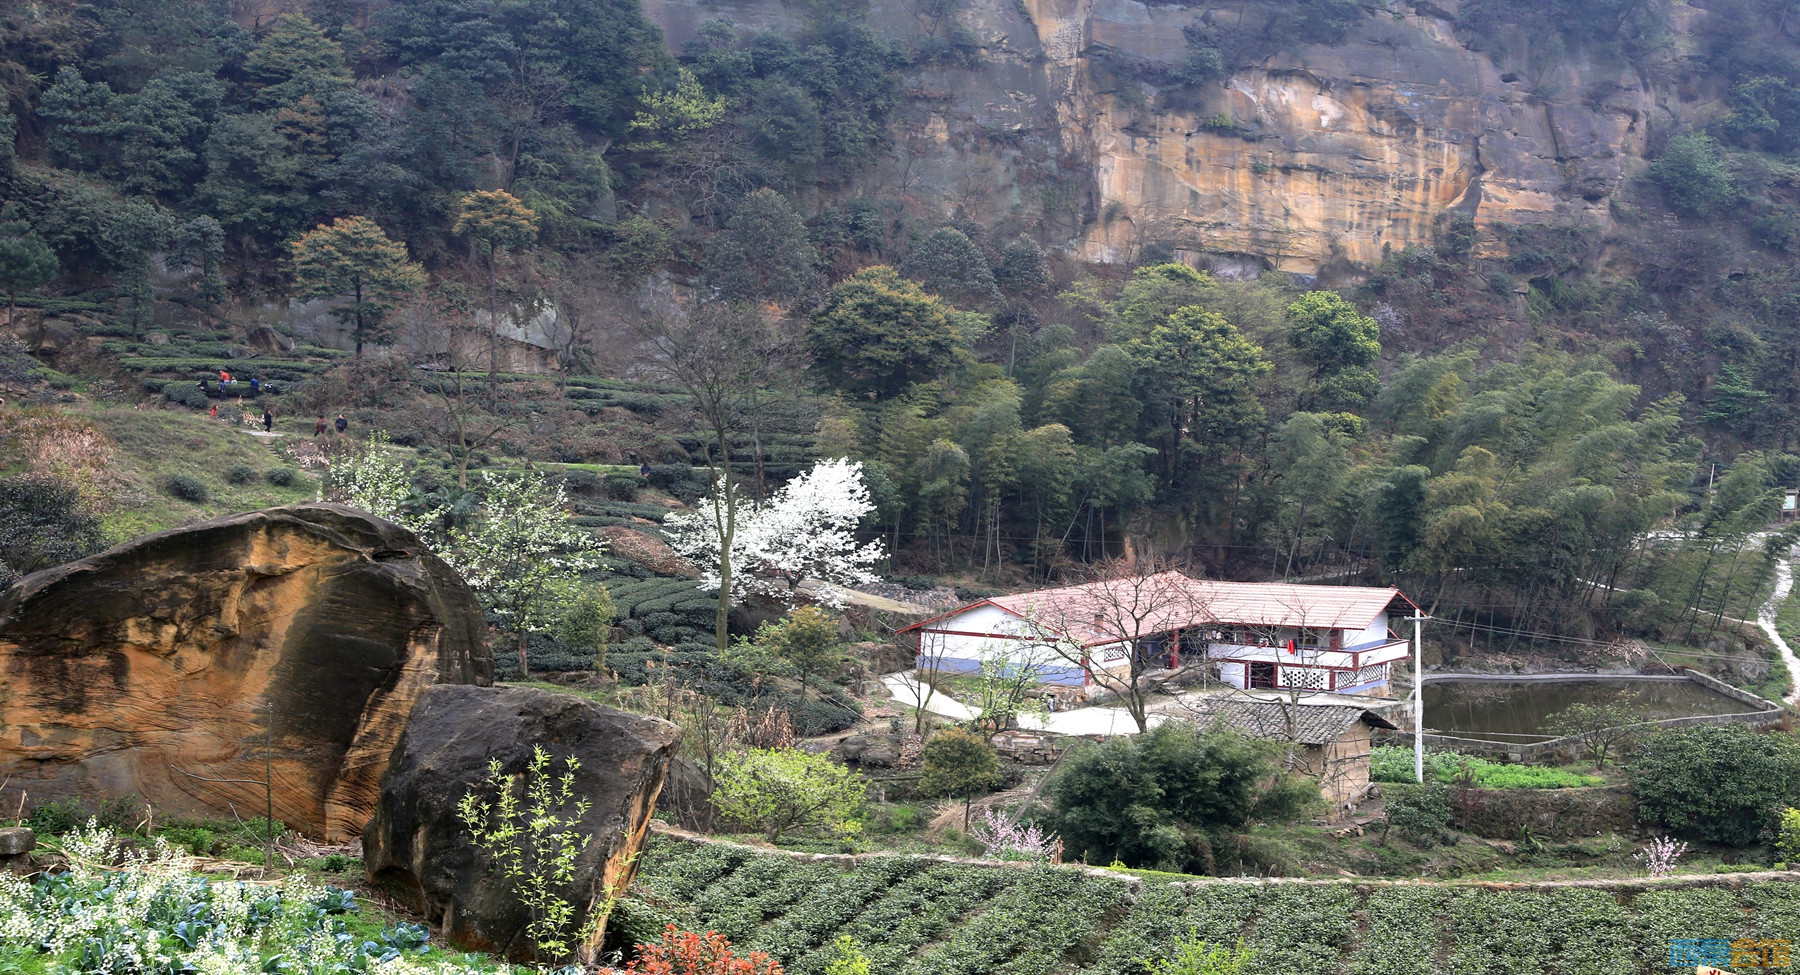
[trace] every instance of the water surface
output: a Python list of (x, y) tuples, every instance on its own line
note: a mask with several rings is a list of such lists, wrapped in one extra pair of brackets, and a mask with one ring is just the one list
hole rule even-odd
[(1576, 703), (1625, 705), (1644, 722), (1689, 716), (1751, 712), (1758, 709), (1688, 680), (1653, 680), (1574, 678), (1547, 680), (1427, 680), (1424, 690), (1425, 726), (1428, 731), (1477, 739), (1530, 742), (1554, 737), (1544, 726), (1548, 717)]

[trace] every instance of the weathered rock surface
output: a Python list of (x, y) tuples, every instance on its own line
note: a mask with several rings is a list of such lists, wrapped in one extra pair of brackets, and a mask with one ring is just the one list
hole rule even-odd
[(0, 596), (0, 776), (35, 798), (140, 796), (166, 814), (261, 815), (265, 807), (265, 754), (274, 816), (307, 833), (335, 838), (358, 833), (373, 811), (381, 776), (415, 701), (431, 684), (492, 682), (492, 663), (479, 606), (458, 575), (400, 527), (345, 506), (309, 504), (230, 516), (142, 538), (85, 560), (33, 574)]
[(841, 740), (833, 750), (833, 757), (852, 764), (876, 767), (892, 767), (899, 762), (901, 755), (901, 742), (896, 735), (851, 735)]
[[(452, 942), (467, 949), (495, 952), (518, 961), (532, 960), (532, 947), (524, 933), (529, 916), (507, 880), (492, 871), (459, 818), (458, 805), (471, 791), (485, 794), (488, 762), (497, 759), (505, 772), (519, 782), (538, 744), (550, 754), (553, 773), (562, 775), (567, 757), (578, 759), (573, 794), (591, 803), (578, 828), (594, 840), (575, 862), (574, 880), (564, 894), (578, 909), (571, 930), (582, 927), (593, 905), (628, 887), (681, 730), (672, 723), (602, 707), (572, 695), (527, 688), (436, 686), (426, 690), (414, 710), (383, 780), (378, 808), (362, 839), (368, 878), (441, 926)], [(594, 934), (594, 945), (604, 936), (603, 924)]]
[[(891, 155), (849, 190), (857, 196), (901, 198), (946, 215), (957, 209), (1006, 233), (1027, 228), (1092, 260), (1134, 262), (1151, 246), (1203, 252), (1225, 272), (1269, 266), (1304, 274), (1341, 259), (1373, 264), (1385, 250), (1432, 242), (1434, 223), (1448, 210), (1475, 217), (1485, 251), (1505, 250), (1504, 224), (1575, 223), (1612, 227), (1609, 198), (1642, 164), (1653, 130), (1670, 131), (1717, 108), (1716, 92), (1685, 77), (1693, 30), (1708, 14), (1698, 6), (1676, 7), (1673, 36), (1649, 63), (1634, 65), (1574, 51), (1548, 58), (1550, 68), (1500, 64), (1459, 40), (1453, 30), (1459, 3), (1368, 4), (1341, 43), (1298, 46), (1231, 69), (1227, 78), (1194, 87), (1142, 81), (1181, 64), (1188, 52), (1183, 30), (1217, 24), (1254, 28), (1257, 6), (1222, 2), (1147, 3), (1142, 0), (968, 0), (956, 17), (983, 45), (973, 68), (926, 66), (905, 77)], [(644, 0), (674, 51), (708, 18), (726, 17), (743, 26), (797, 34), (804, 26), (802, 9), (776, 0)], [(885, 40), (915, 42), (920, 29), (909, 0), (871, 0), (868, 17)]]

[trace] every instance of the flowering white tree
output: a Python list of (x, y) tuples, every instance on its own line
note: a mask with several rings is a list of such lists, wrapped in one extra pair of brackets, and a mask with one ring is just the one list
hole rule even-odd
[(483, 501), (477, 517), (467, 526), (453, 530), (441, 555), (464, 577), (488, 610), (516, 635), (520, 675), (528, 673), (526, 657), (528, 633), (543, 631), (556, 623), (561, 609), (578, 591), (581, 573), (597, 566), (603, 549), (599, 538), (570, 524), (563, 512), (566, 501), (564, 489), (532, 476), (482, 472)]
[[(704, 567), (701, 588), (718, 588), (722, 574), (729, 575), (733, 602), (754, 595), (765, 595), (793, 605), (802, 582), (813, 579), (820, 584), (815, 598), (830, 606), (842, 606), (843, 587), (876, 581), (870, 567), (884, 556), (880, 541), (858, 544), (855, 533), (862, 519), (874, 510), (860, 463), (841, 458), (820, 463), (782, 487), (760, 509), (743, 497), (736, 499), (735, 531), (725, 558), (721, 554), (719, 520), (713, 511), (729, 503), (719, 496), (694, 511), (674, 514), (664, 519), (675, 551)], [(730, 565), (721, 573), (721, 562)]]
[(406, 528), (430, 543), (429, 535), (434, 523), (433, 513), (410, 513), (402, 508), (412, 491), (411, 479), (383, 431), (373, 431), (365, 442), (349, 453), (333, 460), (323, 480), (323, 499), (357, 508)]

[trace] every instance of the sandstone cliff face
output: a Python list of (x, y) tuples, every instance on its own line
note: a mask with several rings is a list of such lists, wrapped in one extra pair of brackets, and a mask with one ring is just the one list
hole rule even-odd
[[(1372, 264), (1388, 249), (1429, 242), (1439, 216), (1452, 209), (1476, 218), (1487, 251), (1504, 247), (1496, 225), (1568, 222), (1608, 225), (1608, 197), (1639, 168), (1648, 137), (1696, 110), (1628, 64), (1569, 53), (1551, 70), (1520, 77), (1465, 46), (1451, 32), (1456, 3), (1371, 5), (1341, 44), (1304, 46), (1238, 69), (1225, 80), (1183, 89), (1140, 84), (1118, 64), (1177, 66), (1187, 54), (1183, 27), (1247, 17), (1244, 4), (1152, 5), (1134, 0), (973, 0), (961, 19), (985, 44), (980, 68), (922, 70), (906, 80), (908, 99), (892, 159), (855, 192), (908, 197), (946, 214), (958, 206), (991, 223), (1035, 224), (1091, 261), (1133, 261), (1151, 243), (1308, 274), (1336, 258)], [(725, 16), (747, 26), (796, 31), (795, 8), (768, 0), (645, 0), (676, 50), (705, 17)], [(869, 17), (890, 39), (917, 33), (904, 0), (876, 0)], [(1682, 53), (1682, 23), (1665, 58)], [(1692, 19), (1705, 13), (1685, 8), (1677, 16)]]
[(359, 833), (374, 808), (381, 776), (415, 701), (431, 684), (491, 684), (492, 665), (479, 606), (463, 581), (405, 530), (351, 508), (317, 503), (232, 516), (146, 537), (90, 558), (29, 576), (0, 597), (0, 776), (35, 799), (53, 796), (114, 797), (134, 794), (154, 804), (159, 814), (262, 815), (266, 756), (275, 817), (311, 834), (338, 837)]

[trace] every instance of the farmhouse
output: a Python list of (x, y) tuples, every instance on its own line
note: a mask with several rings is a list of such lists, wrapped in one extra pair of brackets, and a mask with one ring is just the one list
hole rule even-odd
[(1223, 683), (1240, 689), (1291, 689), (1386, 696), (1392, 663), (1408, 656), (1409, 644), (1398, 630), (1400, 620), (1418, 609), (1395, 588), (1203, 581), (1172, 571), (1148, 576), (1110, 580), (981, 600), (903, 629), (917, 637), (917, 667), (924, 672), (962, 673), (979, 671), (984, 661), (1032, 667), (1039, 683), (1084, 689), (1094, 684), (1096, 669), (1132, 675), (1208, 665)]

